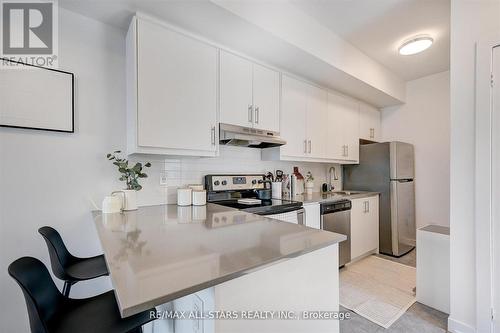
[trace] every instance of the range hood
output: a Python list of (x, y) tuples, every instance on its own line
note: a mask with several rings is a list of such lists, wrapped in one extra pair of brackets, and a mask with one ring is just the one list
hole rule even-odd
[(278, 147), (287, 143), (279, 137), (279, 133), (275, 132), (226, 124), (221, 123), (219, 137), (220, 144), (236, 146), (256, 148), (261, 148)]

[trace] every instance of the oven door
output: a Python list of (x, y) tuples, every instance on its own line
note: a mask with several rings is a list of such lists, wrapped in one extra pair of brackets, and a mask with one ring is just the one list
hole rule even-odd
[(302, 225), (304, 224), (304, 209), (300, 207), (301, 208), (295, 208), (294, 210), (283, 212), (266, 215), (265, 214), (266, 217), (275, 219), (291, 223)]

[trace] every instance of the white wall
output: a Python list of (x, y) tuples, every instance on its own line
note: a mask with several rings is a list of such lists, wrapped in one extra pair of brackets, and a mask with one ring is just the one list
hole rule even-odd
[[(102, 253), (90, 213), (92, 207), (89, 197), (100, 203), (105, 194), (123, 186), (116, 181), (117, 173), (105, 158), (106, 153), (116, 148), (125, 148), (125, 87), (124, 32), (60, 8), (59, 35), (59, 68), (76, 73), (76, 134), (64, 134), (36, 131), (0, 128), (0, 288), (0, 332), (28, 332), (27, 312), (21, 290), (6, 272), (9, 263), (22, 256), (34, 256), (49, 264), (46, 245), (36, 230), (43, 225), (53, 225), (59, 230), (71, 251), (76, 255), (87, 256)], [(72, 296), (85, 296), (99, 293), (111, 287), (107, 278), (101, 278), (95, 281), (77, 284), (73, 287)], [(141, 202), (160, 202), (164, 197), (159, 186), (149, 187), (141, 195)], [(163, 168), (163, 162), (155, 162), (150, 173), (157, 184), (159, 175), (159, 167)]]
[(450, 72), (451, 116), (450, 213), (450, 288), (450, 307), (449, 330), (453, 332), (473, 332), (476, 326), (475, 309), (476, 304), (475, 265), (474, 191), (475, 185), (474, 179), (475, 149), (475, 43), (479, 41), (499, 39), (500, 27), (500, 0), (481, 1), (455, 0), (451, 2), (451, 67)]
[(449, 208), (450, 162), (449, 158), (450, 150), (449, 140), (450, 132), (450, 109), (449, 72), (446, 71), (408, 82), (406, 87), (407, 93), (406, 104), (399, 106), (382, 109), (382, 135), (384, 141), (391, 141), (395, 140), (412, 143), (415, 149), (415, 180), (416, 220), (417, 228), (430, 224), (449, 225)]

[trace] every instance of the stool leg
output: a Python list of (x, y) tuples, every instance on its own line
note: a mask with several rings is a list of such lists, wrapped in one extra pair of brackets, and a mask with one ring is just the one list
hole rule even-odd
[(70, 281), (65, 281), (63, 288), (63, 294), (65, 297), (69, 297), (70, 291), (72, 284)]

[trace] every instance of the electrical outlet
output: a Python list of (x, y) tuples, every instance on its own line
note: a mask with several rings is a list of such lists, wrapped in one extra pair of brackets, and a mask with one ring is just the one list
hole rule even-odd
[(161, 172), (160, 175), (160, 181), (159, 179), (160, 186), (166, 186), (168, 185), (168, 181), (167, 174), (166, 172)]

